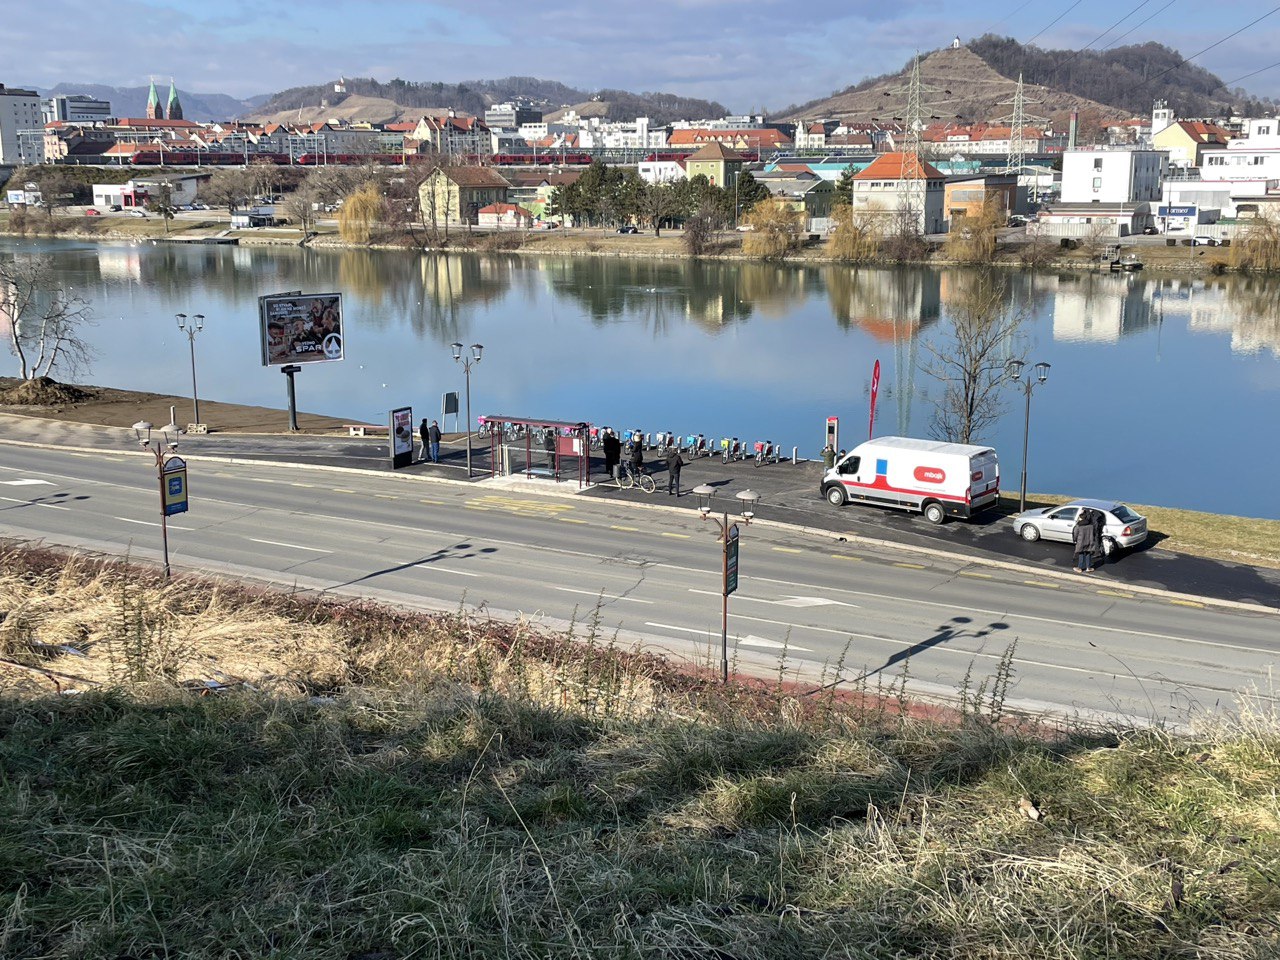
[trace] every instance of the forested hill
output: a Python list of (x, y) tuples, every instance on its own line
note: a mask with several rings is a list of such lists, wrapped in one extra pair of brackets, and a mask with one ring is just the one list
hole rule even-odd
[(341, 107), (344, 101), (353, 98), (383, 102), (405, 117), (412, 117), (415, 110), (452, 108), (460, 112), (481, 116), (489, 105), (515, 99), (529, 100), (549, 114), (563, 107), (587, 103), (600, 105), (593, 112), (611, 119), (631, 119), (638, 115), (649, 116), (656, 125), (675, 119), (698, 119), (723, 115), (728, 111), (719, 103), (661, 93), (633, 93), (615, 90), (588, 92), (558, 82), (529, 77), (508, 77), (503, 79), (470, 81), (455, 83), (406, 81), (398, 78), (384, 83), (370, 78), (347, 78), (343, 80), (345, 93), (335, 92), (333, 83), (292, 88), (276, 94), (254, 111), (254, 116), (264, 118), (296, 110), (307, 114)]
[(1025, 83), (1044, 86), (1112, 106), (1135, 115), (1148, 115), (1155, 100), (1166, 100), (1180, 117), (1219, 116), (1234, 109), (1257, 115), (1275, 108), (1265, 101), (1249, 96), (1241, 87), (1230, 92), (1219, 77), (1194, 63), (1183, 63), (1180, 53), (1159, 43), (1151, 42), (1099, 51), (1047, 50), (1022, 44), (1011, 38), (988, 34), (970, 42), (967, 47), (1001, 75), (1015, 80), (1021, 72)]

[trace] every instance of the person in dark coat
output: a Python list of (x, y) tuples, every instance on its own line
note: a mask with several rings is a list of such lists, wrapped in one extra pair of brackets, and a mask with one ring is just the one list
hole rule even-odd
[(643, 444), (637, 439), (632, 445), (630, 460), (631, 467), (634, 473), (638, 476), (644, 472)]
[(1073, 528), (1073, 546), (1075, 554), (1075, 571), (1085, 573), (1092, 573), (1092, 558), (1096, 543), (1096, 529), (1090, 516), (1091, 510), (1080, 510)]
[(1091, 510), (1091, 519), (1093, 523), (1095, 532), (1095, 544), (1092, 556), (1092, 566), (1095, 571), (1101, 566), (1105, 553), (1104, 536), (1106, 517), (1102, 511)]
[(609, 428), (605, 428), (601, 443), (604, 456), (606, 472), (611, 479), (618, 479), (618, 469), (621, 459), (621, 442), (618, 436)]
[(429, 457), (429, 424), (427, 418), (422, 418), (420, 425), (419, 432), (422, 445), (422, 461), (425, 462)]
[(548, 429), (544, 436), (543, 443), (548, 462), (548, 469), (554, 477), (558, 478), (558, 474), (556, 470), (556, 433), (554, 429)]
[(835, 449), (829, 444), (822, 449), (822, 455), (824, 467), (824, 471), (829, 471), (833, 468), (835, 461)]
[(436, 420), (432, 420), (427, 431), (427, 438), (429, 442), (430, 458), (433, 463), (440, 463), (440, 446), (442, 434)]
[(673, 447), (665, 458), (668, 471), (668, 495), (674, 494), (678, 499), (680, 495), (680, 475), (684, 462), (677, 448)]

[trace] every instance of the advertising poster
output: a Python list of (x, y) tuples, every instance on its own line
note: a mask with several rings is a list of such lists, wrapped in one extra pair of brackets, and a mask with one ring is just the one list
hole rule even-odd
[(263, 366), (269, 366), (342, 360), (344, 356), (344, 339), (341, 294), (286, 294), (259, 298)]
[(398, 469), (410, 465), (413, 459), (414, 443), (414, 429), (412, 407), (404, 407), (390, 411), (389, 432), (391, 440), (392, 469)]

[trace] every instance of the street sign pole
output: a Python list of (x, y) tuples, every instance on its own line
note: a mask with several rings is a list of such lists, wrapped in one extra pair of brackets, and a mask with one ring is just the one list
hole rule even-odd
[(722, 602), (722, 682), (727, 684), (728, 678), (727, 626), (728, 608), (728, 598), (738, 588), (738, 570), (739, 532), (736, 523), (730, 526), (727, 513), (724, 517), (723, 526), (725, 531), (723, 557)]

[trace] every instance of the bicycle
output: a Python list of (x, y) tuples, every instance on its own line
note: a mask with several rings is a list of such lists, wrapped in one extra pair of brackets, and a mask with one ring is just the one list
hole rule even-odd
[(653, 478), (646, 473), (635, 471), (629, 462), (624, 461), (621, 465), (617, 482), (619, 489), (632, 489), (637, 487), (645, 493), (650, 495), (656, 491), (656, 484)]
[(780, 459), (779, 453), (780, 447), (771, 441), (755, 442), (755, 465), (757, 468), (767, 462), (778, 463)]

